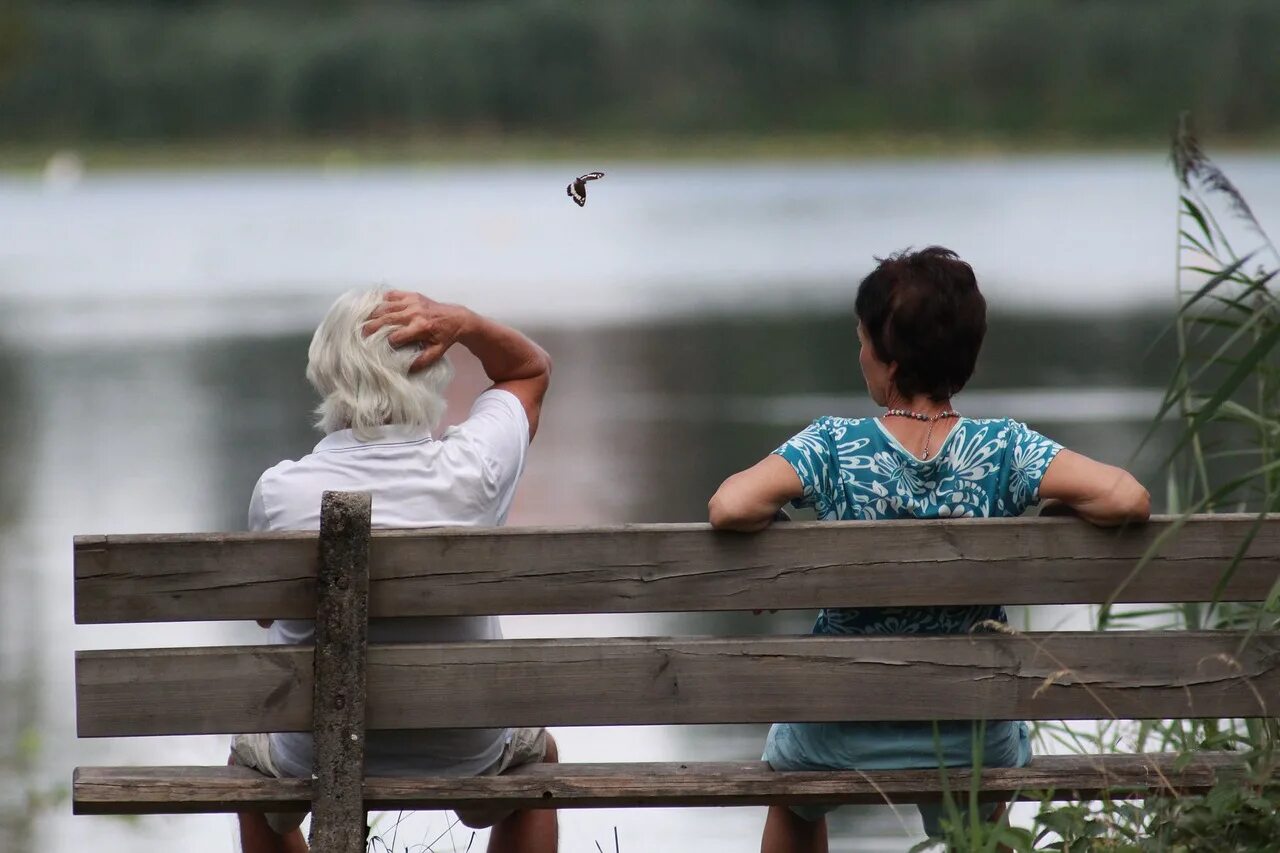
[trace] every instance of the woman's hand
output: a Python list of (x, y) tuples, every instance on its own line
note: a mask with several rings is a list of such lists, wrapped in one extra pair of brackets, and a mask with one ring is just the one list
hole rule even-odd
[(412, 344), (421, 346), (422, 352), (411, 365), (410, 370), (420, 370), (436, 362), (467, 333), (476, 315), (463, 306), (438, 302), (420, 294), (401, 291), (389, 291), (363, 327), (363, 333), (368, 336), (387, 326), (398, 326), (388, 337), (389, 342), (396, 347)]

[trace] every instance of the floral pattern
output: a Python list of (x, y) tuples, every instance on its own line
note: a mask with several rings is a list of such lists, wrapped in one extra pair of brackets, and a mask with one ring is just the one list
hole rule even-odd
[[(792, 503), (798, 507), (814, 507), (822, 520), (877, 520), (911, 518), (972, 518), (1017, 516), (1039, 500), (1039, 482), (1061, 446), (1014, 420), (960, 418), (933, 458), (923, 461), (908, 453), (875, 419), (820, 418), (775, 451), (795, 469), (803, 485), (803, 496)], [(985, 620), (1005, 620), (1004, 608), (994, 605), (967, 607), (828, 609), (821, 612), (813, 632), (827, 634), (869, 634), (956, 633), (972, 631)]]

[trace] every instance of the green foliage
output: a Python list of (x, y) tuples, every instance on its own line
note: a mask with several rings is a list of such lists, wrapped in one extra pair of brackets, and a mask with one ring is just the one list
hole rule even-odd
[(1166, 796), (1141, 800), (1105, 800), (1097, 804), (1077, 802), (1061, 804), (1043, 800), (1032, 829), (1010, 826), (1007, 813), (992, 821), (979, 821), (974, 801), (965, 820), (951, 808), (951, 817), (943, 820), (944, 837), (925, 841), (912, 848), (912, 853), (946, 850), (968, 853), (994, 853), (1005, 850), (1021, 853), (1052, 851), (1056, 853), (1273, 853), (1280, 834), (1280, 784), (1260, 780), (1274, 777), (1275, 768), (1267, 764), (1252, 776), (1221, 781), (1204, 796)]
[(809, 133), (824, 134), (973, 134), (1000, 138), (1145, 139), (1165, 132), (1168, 116), (1189, 105), (1214, 132), (1245, 135), (1280, 133), (1280, 64), (1273, 60), (1280, 5), (1268, 0), (1224, 0), (1209, 10), (1199, 0), (1164, 0), (1157, 11), (1145, 0), (954, 0), (777, 3), (760, 0), (592, 0), (438, 0), (363, 2), (67, 2), (26, 0), (26, 22), (6, 46), (0, 27), (0, 91), (0, 123), (8, 140), (66, 138), (114, 141), (245, 136), (276, 138), (524, 132), (563, 136)]
[(1052, 832), (1057, 838), (1042, 845), (1015, 849), (1087, 853), (1106, 851), (1117, 853), (1247, 853), (1271, 851), (1280, 835), (1280, 786), (1264, 791), (1236, 783), (1222, 783), (1202, 797), (1169, 797), (1136, 802), (1116, 802), (1097, 808), (1076, 804), (1042, 810), (1037, 821), (1040, 828), (1036, 841), (1044, 841)]
[(7, 5), (0, 5), (0, 87), (8, 79), (21, 60), (23, 48), (29, 41), (25, 19), (18, 8)]
[(1280, 302), (1273, 286), (1280, 267), (1280, 254), (1240, 192), (1217, 166), (1206, 157), (1184, 119), (1174, 146), (1173, 159), (1180, 185), (1178, 289), (1180, 304), (1174, 326), (1180, 356), (1166, 395), (1164, 411), (1176, 411), (1184, 427), (1171, 462), (1174, 488), (1182, 505), (1200, 511), (1223, 509), (1269, 511), (1280, 509), (1280, 425)]
[[(1171, 330), (1177, 340), (1178, 356), (1157, 425), (1168, 415), (1176, 416), (1180, 436), (1168, 460), (1170, 509), (1183, 515), (1214, 510), (1254, 511), (1260, 519), (1280, 508), (1280, 302), (1275, 293), (1280, 255), (1242, 194), (1201, 149), (1184, 119), (1174, 144), (1173, 160), (1179, 184), (1178, 215), (1177, 313)], [(1106, 720), (1094, 731), (1053, 723), (1037, 725), (1036, 737), (1079, 753), (1174, 752), (1189, 757), (1202, 750), (1238, 751), (1249, 772), (1222, 780), (1204, 796), (1160, 796), (1141, 801), (1105, 800), (1096, 804), (1043, 802), (1032, 832), (1008, 826), (1005, 819), (987, 823), (961, 820), (953, 807), (945, 838), (919, 845), (916, 850), (995, 851), (998, 843), (1015, 852), (1085, 853), (1274, 853), (1280, 842), (1280, 721), (1266, 696), (1259, 694), (1260, 719)], [(1100, 609), (1097, 629), (1275, 630), (1280, 627), (1280, 582), (1265, 603), (1207, 603)], [(1246, 540), (1218, 583), (1220, 592), (1249, 546)]]

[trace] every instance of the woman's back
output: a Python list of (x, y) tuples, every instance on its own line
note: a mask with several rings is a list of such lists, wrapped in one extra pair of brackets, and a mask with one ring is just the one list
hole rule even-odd
[[(774, 452), (793, 466), (805, 489), (793, 505), (814, 508), (821, 520), (879, 520), (1017, 516), (1037, 501), (1040, 481), (1061, 445), (1010, 419), (959, 419), (928, 459), (921, 459), (909, 451), (878, 418), (821, 417)], [(966, 607), (827, 609), (820, 616), (814, 633), (834, 634), (901, 633), (960, 633), (970, 631), (986, 620), (1004, 620), (1004, 610), (996, 603)]]

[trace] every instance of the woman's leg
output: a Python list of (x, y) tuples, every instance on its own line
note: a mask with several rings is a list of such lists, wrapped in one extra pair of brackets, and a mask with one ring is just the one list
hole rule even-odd
[[(920, 809), (926, 833), (932, 838), (940, 840), (943, 836), (942, 819), (946, 811), (942, 806), (934, 804), (920, 804)], [(1003, 819), (1008, 808), (1009, 803), (1000, 803), (981, 806), (982, 821), (991, 824), (997, 824)], [(966, 823), (969, 819), (969, 813), (967, 808), (959, 810), (958, 816), (962, 823)], [(1012, 849), (1004, 845), (997, 845), (995, 849), (996, 853), (1013, 853)], [(956, 848), (948, 848), (950, 852)]]
[(761, 853), (828, 853), (827, 827), (825, 817), (820, 817), (815, 821), (809, 821), (802, 818), (785, 806), (770, 806), (761, 842)]
[[(1008, 803), (999, 803), (991, 814), (988, 819), (990, 823), (999, 823), (1004, 817), (1008, 809)], [(996, 853), (1013, 853), (1013, 849), (1003, 844), (995, 846)]]

